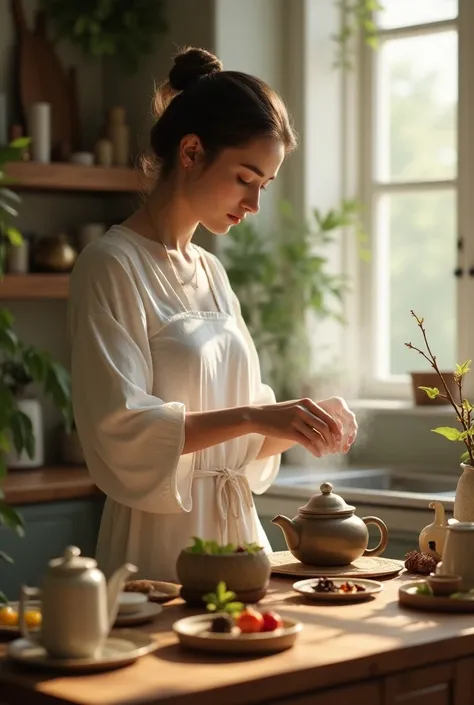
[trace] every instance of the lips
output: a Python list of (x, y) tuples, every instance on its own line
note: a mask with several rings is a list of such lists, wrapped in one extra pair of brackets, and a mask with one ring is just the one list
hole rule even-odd
[(240, 223), (242, 219), (241, 217), (230, 214), (227, 214), (229, 219), (236, 225)]

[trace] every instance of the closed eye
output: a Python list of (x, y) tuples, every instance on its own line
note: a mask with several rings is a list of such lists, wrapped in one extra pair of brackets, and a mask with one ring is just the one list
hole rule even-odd
[[(242, 177), (238, 176), (238, 179), (237, 179), (239, 183), (246, 186), (250, 186), (251, 185), (251, 181), (245, 181)], [(266, 191), (267, 189), (267, 187), (262, 185), (260, 188), (262, 190)]]

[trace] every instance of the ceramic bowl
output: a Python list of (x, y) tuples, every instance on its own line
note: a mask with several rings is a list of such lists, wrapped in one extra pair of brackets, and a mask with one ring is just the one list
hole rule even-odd
[(462, 577), (458, 575), (431, 573), (426, 579), (429, 586), (435, 596), (448, 596), (461, 590)]
[(271, 571), (271, 566), (267, 554), (263, 551), (251, 554), (243, 552), (228, 554), (214, 555), (193, 553), (184, 549), (178, 557), (177, 566), (177, 573), (181, 588), (181, 597), (189, 604), (195, 606), (203, 606), (202, 596), (215, 591), (218, 583), (222, 581), (226, 584), (227, 589), (236, 593), (236, 599), (246, 604), (255, 603), (264, 597), (268, 588)]
[(122, 592), (119, 594), (118, 613), (120, 615), (127, 615), (136, 613), (144, 609), (148, 601), (148, 596), (142, 593), (126, 592)]

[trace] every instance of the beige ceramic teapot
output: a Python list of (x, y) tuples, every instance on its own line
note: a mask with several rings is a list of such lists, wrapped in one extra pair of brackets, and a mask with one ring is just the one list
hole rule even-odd
[[(388, 540), (388, 528), (381, 519), (371, 516), (360, 518), (354, 514), (355, 507), (348, 505), (341, 496), (333, 493), (332, 483), (326, 482), (320, 486), (321, 494), (314, 495), (305, 506), (300, 508), (296, 517), (292, 519), (279, 515), (271, 521), (282, 529), (289, 549), (296, 558), (307, 565), (322, 566), (348, 565), (361, 556), (377, 556), (385, 550)], [(376, 524), (380, 530), (381, 538), (379, 543), (374, 549), (367, 549), (369, 536), (367, 525)]]
[[(128, 563), (117, 569), (107, 583), (94, 558), (80, 557), (80, 549), (72, 546), (66, 548), (63, 556), (50, 561), (43, 578), (42, 589), (22, 586), (20, 594), (19, 617), (22, 636), (31, 640), (39, 641), (51, 656), (63, 658), (92, 658), (96, 656), (114, 623), (117, 614), (119, 595), (127, 578), (137, 571), (136, 567)], [(32, 598), (41, 598), (42, 625), (39, 637), (29, 633), (25, 618), (26, 602)]]

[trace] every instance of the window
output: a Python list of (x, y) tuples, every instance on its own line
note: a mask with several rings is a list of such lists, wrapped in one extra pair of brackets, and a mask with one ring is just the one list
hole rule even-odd
[(474, 229), (470, 225), (474, 212), (474, 184), (469, 172), (474, 170), (470, 142), (474, 141), (474, 113), (471, 108), (470, 63), (474, 57), (470, 35), (474, 34), (474, 11), (469, 0), (381, 0), (384, 8), (375, 18), (379, 27), (379, 47), (375, 52), (364, 48), (361, 63), (361, 128), (360, 151), (361, 198), (365, 206), (372, 253), (371, 265), (361, 265), (360, 329), (364, 332), (361, 359), (365, 363), (359, 392), (363, 396), (404, 396), (410, 393), (408, 373), (416, 369), (426, 369), (426, 363), (403, 345), (407, 341), (419, 343), (418, 330), (410, 315), (411, 309), (425, 318), (431, 344), (441, 367), (450, 370), (460, 358), (474, 357), (474, 321), (466, 301), (474, 281), (467, 271), (474, 263)]

